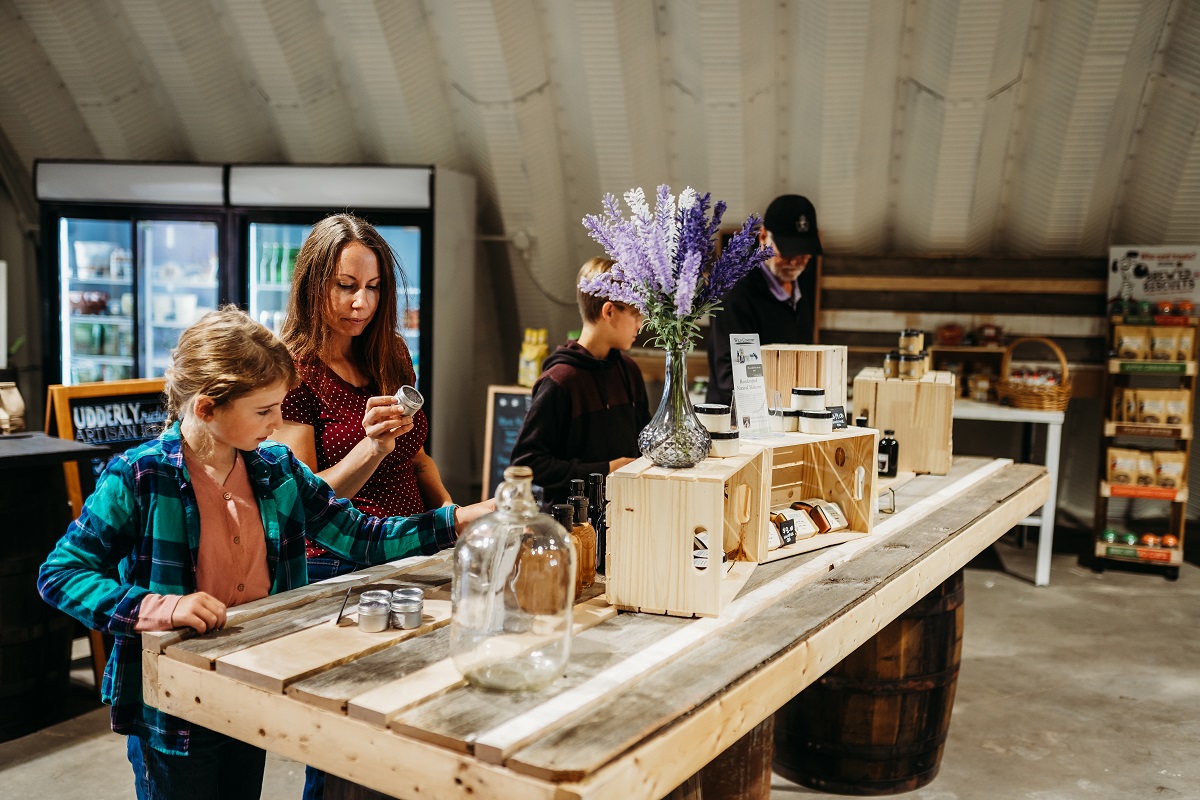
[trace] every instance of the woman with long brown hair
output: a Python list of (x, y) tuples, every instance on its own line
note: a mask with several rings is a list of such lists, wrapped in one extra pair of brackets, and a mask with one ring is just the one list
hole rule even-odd
[[(423, 410), (410, 417), (403, 416), (393, 395), (400, 387), (416, 381), (411, 356), (398, 328), (397, 285), (404, 280), (392, 249), (371, 223), (345, 213), (330, 215), (316, 224), (297, 255), (289, 305), (281, 336), (295, 360), (302, 382), (289, 393), (283, 405), (284, 425), (276, 436), (340, 496), (350, 499), (356, 508), (374, 516), (409, 515), (452, 503), (435, 464), (423, 447), (429, 427)], [(309, 547), (309, 579), (320, 580), (357, 569), (319, 546)]]

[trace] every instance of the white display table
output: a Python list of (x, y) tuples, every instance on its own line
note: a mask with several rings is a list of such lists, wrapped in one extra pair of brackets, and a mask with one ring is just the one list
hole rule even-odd
[(1047, 468), (1050, 481), (1049, 496), (1040, 513), (1023, 520), (1021, 524), (1040, 526), (1035, 575), (1035, 585), (1044, 586), (1049, 583), (1058, 483), (1062, 425), (1066, 413), (1061, 411), (1042, 411), (1019, 409), (992, 403), (986, 403), (965, 399), (956, 399), (953, 406), (953, 418), (997, 422), (1033, 424), (1046, 425), (1047, 431), (1044, 463)]

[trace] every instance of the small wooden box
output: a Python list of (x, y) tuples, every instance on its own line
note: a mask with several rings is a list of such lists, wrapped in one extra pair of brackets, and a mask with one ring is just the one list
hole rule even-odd
[[(767, 488), (764, 447), (744, 443), (737, 458), (708, 458), (689, 469), (667, 469), (656, 467), (644, 457), (612, 473), (607, 480), (608, 498), (606, 572), (607, 602), (622, 609), (683, 616), (716, 616), (736, 596), (755, 567), (752, 559), (721, 564), (721, 552), (736, 550), (739, 540), (755, 543), (766, 519)], [(706, 531), (709, 535), (709, 566), (697, 569), (693, 557), (695, 536)]]
[[(868, 535), (872, 531), (875, 502), (878, 432), (872, 429), (851, 427), (823, 436), (794, 433), (780, 434), (784, 438), (767, 440), (766, 466), (769, 476), (768, 510), (788, 508), (794, 501), (819, 498), (838, 504), (850, 525), (847, 529), (813, 536), (774, 550), (768, 550), (766, 520), (761, 528), (762, 534), (751, 551), (751, 557), (760, 563), (772, 561)], [(858, 486), (857, 470), (860, 466), (862, 483)]]
[(784, 407), (790, 407), (791, 390), (795, 387), (815, 387), (824, 388), (826, 393), (825, 406), (845, 406), (847, 399), (847, 348), (843, 346), (819, 345), (787, 345), (773, 344), (761, 346), (768, 405), (772, 403), (773, 393), (777, 391), (781, 392)]
[(899, 444), (899, 472), (946, 474), (950, 469), (952, 457), (952, 423), (953, 403), (957, 393), (955, 373), (942, 371), (927, 372), (920, 380), (887, 379), (881, 368), (865, 368), (855, 377), (853, 402), (854, 416), (866, 415), (871, 426), (880, 430), (892, 429)]

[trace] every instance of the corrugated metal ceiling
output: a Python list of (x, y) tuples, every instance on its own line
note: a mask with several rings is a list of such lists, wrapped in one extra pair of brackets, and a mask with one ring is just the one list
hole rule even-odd
[(0, 143), (28, 167), (36, 157), (208, 161), (434, 163), (468, 172), (479, 179), (485, 234), (531, 233), (534, 246), (513, 258), (519, 318), (572, 325), (574, 268), (595, 251), (578, 220), (598, 207), (601, 193), (660, 183), (691, 184), (730, 202), (729, 220), (742, 218), (785, 190), (805, 193), (815, 200), (830, 252), (1056, 255), (1102, 255), (1109, 242), (1195, 243), (1200, 233), (1200, 0), (573, 0), (0, 0)]

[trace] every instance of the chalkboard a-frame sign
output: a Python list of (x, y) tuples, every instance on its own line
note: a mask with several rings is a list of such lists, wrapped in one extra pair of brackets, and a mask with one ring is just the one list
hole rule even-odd
[(121, 452), (157, 437), (162, 431), (166, 418), (166, 408), (163, 396), (164, 379), (154, 378), (79, 384), (70, 386), (56, 385), (49, 387), (46, 409), (46, 434), (108, 447), (110, 455), (91, 460), (91, 475), (80, 476), (76, 463), (63, 464), (73, 515), (77, 517), (82, 509), (84, 487), (90, 492), (111, 455)]
[(531, 389), (527, 387), (491, 385), (488, 389), (485, 430), (485, 442), (482, 494), (483, 501), (489, 499), (503, 479), (504, 469), (510, 464), (511, 454), (531, 402)]

